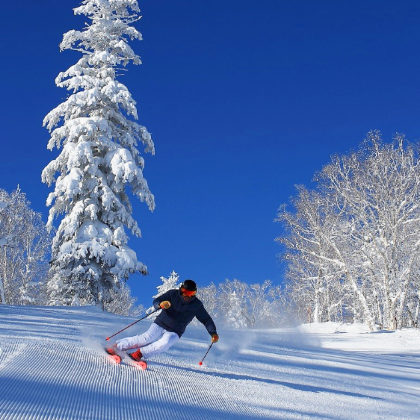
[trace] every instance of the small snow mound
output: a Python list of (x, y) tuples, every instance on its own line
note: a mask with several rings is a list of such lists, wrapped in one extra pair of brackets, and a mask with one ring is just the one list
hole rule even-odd
[(364, 324), (359, 323), (351, 324), (345, 324), (334, 322), (328, 322), (324, 323), (319, 323), (303, 324), (298, 328), (301, 332), (308, 333), (323, 334), (346, 333), (364, 334), (369, 332), (369, 328)]

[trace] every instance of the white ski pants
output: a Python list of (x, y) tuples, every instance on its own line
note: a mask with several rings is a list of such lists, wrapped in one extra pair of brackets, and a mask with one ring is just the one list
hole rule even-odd
[(154, 323), (153, 322), (149, 329), (144, 333), (140, 335), (129, 337), (116, 341), (117, 348), (124, 351), (129, 349), (140, 348), (144, 358), (146, 359), (168, 350), (173, 345), (179, 340), (178, 334), (166, 330)]

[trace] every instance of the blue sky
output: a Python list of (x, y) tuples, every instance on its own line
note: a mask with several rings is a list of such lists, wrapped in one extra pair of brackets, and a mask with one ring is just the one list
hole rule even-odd
[[(143, 233), (143, 239), (133, 239), (129, 244), (149, 269), (149, 277), (134, 276), (128, 283), (141, 303), (147, 305), (160, 282), (159, 278), (175, 270), (184, 278), (194, 278), (200, 286), (235, 278), (250, 283), (271, 279), (276, 285), (282, 282), (283, 271), (277, 256), (281, 249), (274, 240), (281, 232), (281, 226), (274, 221), (278, 207), (293, 195), (295, 183), (310, 186), (313, 175), (336, 153), (347, 153), (357, 148), (369, 130), (378, 128), (389, 142), (395, 132), (405, 133), (412, 142), (420, 137), (419, 81), (420, 5), (419, 1), (357, 0), (353, 1), (273, 0), (252, 1), (222, 0), (205, 1), (139, 0), (143, 17), (136, 25), (145, 40), (131, 44), (143, 61), (142, 66), (130, 66), (127, 74), (120, 79), (129, 89), (137, 103), (140, 123), (152, 133), (156, 148), (156, 156), (144, 155), (146, 161), (145, 176), (156, 199), (157, 209), (151, 214), (143, 203), (134, 203), (135, 216)], [(72, 9), (81, 3), (77, 0), (22, 0), (2, 4), (0, 87), (2, 131), (0, 170), (0, 187), (10, 192), (19, 184), (36, 210), (47, 216), (45, 201), (50, 190), (41, 181), (41, 170), (58, 154), (45, 149), (50, 135), (42, 125), (43, 117), (66, 97), (66, 91), (55, 86), (54, 78), (81, 57), (77, 52), (59, 52), (58, 46), (65, 31), (82, 28), (85, 18), (73, 16)]]

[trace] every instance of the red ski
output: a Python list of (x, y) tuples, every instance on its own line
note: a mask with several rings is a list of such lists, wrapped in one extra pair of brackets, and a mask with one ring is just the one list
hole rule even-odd
[[(133, 360), (134, 364), (143, 370), (145, 370), (147, 369), (147, 365), (146, 361), (142, 360), (141, 359), (141, 352), (138, 350), (137, 352), (129, 353), (127, 353), (129, 357)], [(139, 358), (138, 354), (140, 354), (140, 358)]]
[[(116, 352), (115, 347), (108, 347), (103, 349), (105, 350), (105, 351), (116, 364), (121, 364), (122, 360), (121, 356)], [(131, 352), (126, 354), (132, 359), (133, 363), (136, 367), (138, 367), (143, 370), (147, 370), (147, 365), (146, 361), (142, 360), (139, 359), (134, 356), (133, 357)]]
[(107, 347), (109, 348), (104, 348), (104, 349), (109, 356), (110, 354), (110, 357), (115, 363), (120, 364), (122, 360), (121, 356), (118, 355), (113, 347)]

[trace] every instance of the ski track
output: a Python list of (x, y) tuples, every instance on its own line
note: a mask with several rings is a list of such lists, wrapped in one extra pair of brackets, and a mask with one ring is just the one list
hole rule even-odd
[[(84, 309), (20, 307), (0, 306), (0, 420), (159, 420), (166, 419), (177, 420), (338, 419), (419, 419), (416, 410), (420, 403), (420, 388), (418, 377), (420, 370), (420, 359), (418, 354), (402, 357), (394, 355), (373, 355), (305, 346), (308, 342), (297, 346), (298, 336), (285, 341), (280, 333), (275, 337), (263, 332), (221, 332), (221, 341), (209, 354), (202, 367), (197, 364), (208, 347), (208, 337), (202, 327), (194, 327), (167, 353), (149, 362), (149, 369), (143, 372), (124, 357), (122, 365), (113, 364), (102, 349), (107, 335), (132, 321), (128, 318), (105, 314), (94, 308)], [(148, 327), (147, 321), (131, 332), (140, 333)]]

